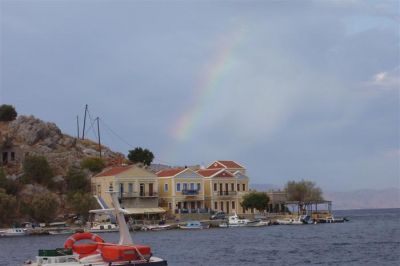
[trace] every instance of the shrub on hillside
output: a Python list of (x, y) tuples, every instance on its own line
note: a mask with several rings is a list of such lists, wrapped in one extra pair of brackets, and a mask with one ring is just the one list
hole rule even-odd
[(0, 106), (0, 121), (12, 121), (17, 117), (17, 113), (15, 109), (12, 105), (8, 105), (4, 104)]
[(69, 202), (74, 212), (86, 220), (88, 220), (87, 219), (89, 215), (89, 210), (96, 209), (97, 207), (95, 198), (89, 193), (77, 192), (73, 194), (70, 194), (69, 198)]
[(46, 193), (42, 194), (35, 194), (30, 204), (30, 211), (31, 217), (37, 221), (38, 222), (52, 222), (57, 215), (57, 213), (59, 206), (59, 202), (57, 196), (51, 193)]
[(68, 193), (72, 194), (79, 191), (82, 192), (89, 192), (90, 190), (90, 182), (85, 173), (82, 169), (76, 167), (72, 167), (70, 168), (69, 168), (68, 172), (65, 178), (66, 184), (67, 182), (67, 187)]
[(105, 166), (105, 163), (103, 159), (96, 157), (88, 157), (90, 158), (85, 158), (81, 163), (81, 167), (89, 170), (93, 173), (97, 173), (103, 170)]
[(28, 155), (30, 156), (25, 157), (25, 159), (23, 163), (24, 175), (25, 175), (24, 179), (26, 180), (30, 180), (38, 183), (47, 185), (51, 183), (51, 179), (53, 175), (52, 169), (51, 168), (47, 160), (44, 156)]
[(0, 167), (0, 188), (2, 188), (5, 190), (7, 194), (16, 195), (17, 195), (21, 187), (19, 180), (12, 180), (7, 178), (3, 168)]
[(0, 225), (9, 225), (13, 218), (14, 220), (16, 213), (17, 215), (17, 201), (15, 196), (9, 195), (8, 195), (4, 189), (0, 188)]

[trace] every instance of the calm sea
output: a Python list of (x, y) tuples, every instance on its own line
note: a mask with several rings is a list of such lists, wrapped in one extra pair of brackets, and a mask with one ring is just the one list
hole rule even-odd
[[(381, 210), (367, 210), (335, 211), (336, 216), (347, 216), (352, 221), (341, 224), (326, 224), (295, 226), (274, 226), (258, 228), (242, 228), (214, 229), (194, 231), (175, 230), (155, 232), (139, 232), (132, 234), (136, 243), (148, 244), (152, 246), (154, 254), (167, 260), (171, 266), (217, 265), (223, 266), (246, 265), (308, 265), (312, 264), (329, 265), (400, 265), (400, 209), (383, 209)], [(62, 247), (66, 236), (38, 236), (14, 238), (0, 238), (0, 265), (19, 265), (25, 260), (35, 257), (39, 248), (47, 248)], [(118, 237), (117, 233), (108, 233), (102, 235), (106, 240), (116, 242)]]

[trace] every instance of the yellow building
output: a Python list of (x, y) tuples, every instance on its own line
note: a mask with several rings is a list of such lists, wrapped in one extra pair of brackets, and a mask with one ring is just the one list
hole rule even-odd
[(246, 175), (246, 169), (242, 166), (233, 161), (216, 161), (205, 169), (198, 170), (197, 173), (204, 177), (205, 199), (205, 207), (217, 211), (223, 211), (229, 214), (236, 212), (238, 214), (243, 214), (247, 212), (241, 207), (242, 197), (248, 192), (249, 188), (248, 184), (250, 179)]
[(121, 166), (109, 168), (97, 175), (91, 178), (92, 189), (92, 193), (96, 196), (108, 206), (111, 206), (111, 198), (108, 192), (110, 186), (119, 192), (119, 197), (121, 201), (121, 206), (126, 209), (128, 214), (137, 215), (144, 215), (164, 213), (166, 211), (158, 206), (158, 179), (156, 175), (142, 168), (135, 165), (129, 166)]
[(159, 192), (160, 206), (168, 210), (168, 213), (172, 214), (185, 213), (198, 213), (204, 211), (204, 181), (203, 177), (194, 171), (188, 168), (174, 168), (172, 169), (168, 169), (162, 170), (157, 173), (159, 186)]

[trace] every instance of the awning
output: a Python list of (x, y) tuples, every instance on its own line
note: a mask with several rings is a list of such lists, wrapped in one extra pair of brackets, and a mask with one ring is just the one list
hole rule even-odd
[(125, 211), (126, 211), (128, 215), (137, 214), (151, 214), (164, 213), (167, 211), (162, 208), (159, 207), (155, 208), (126, 208)]

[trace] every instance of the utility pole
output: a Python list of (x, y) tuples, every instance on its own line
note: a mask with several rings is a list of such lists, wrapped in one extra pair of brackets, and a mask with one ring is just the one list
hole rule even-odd
[(99, 117), (98, 116), (96, 120), (97, 120), (98, 137), (98, 142), (99, 148), (100, 158), (102, 157), (101, 146), (100, 130), (99, 129)]
[(76, 119), (77, 123), (77, 138), (78, 140), (80, 135), (79, 122), (79, 116), (76, 117), (77, 121)]
[(83, 129), (82, 136), (82, 140), (84, 140), (85, 136), (85, 129), (86, 121), (86, 117), (88, 106), (86, 103), (85, 107), (84, 120)]

